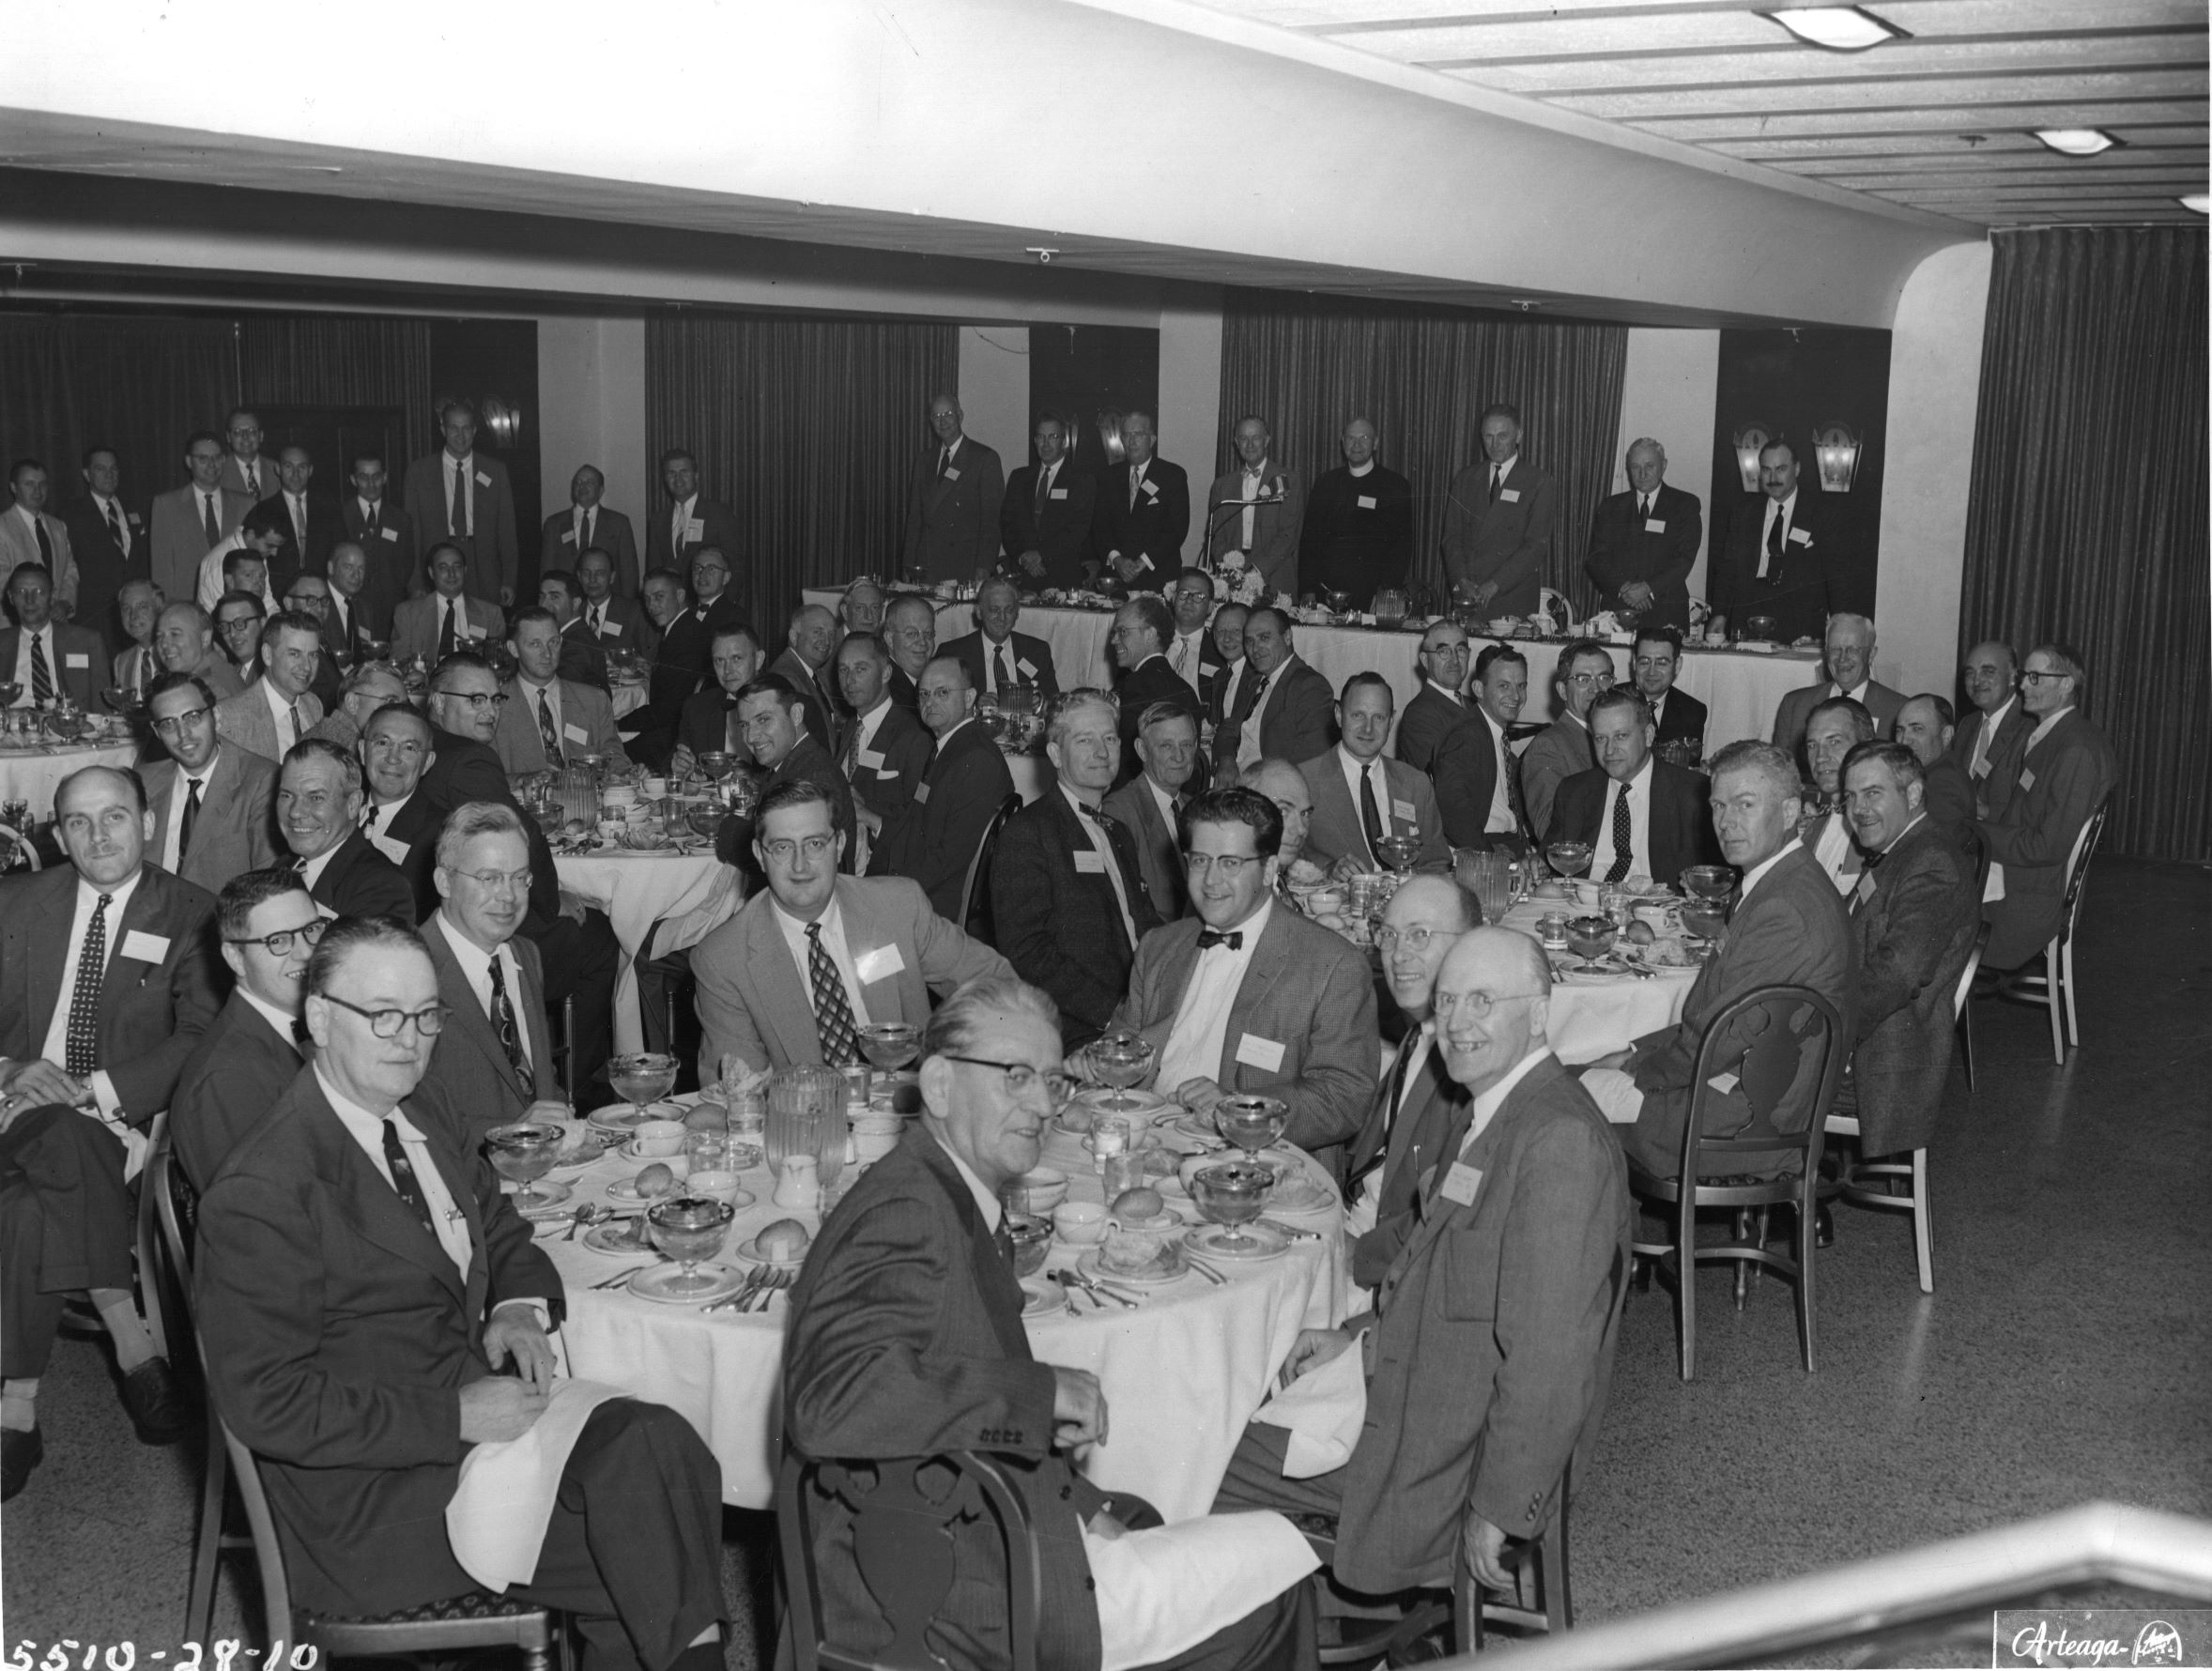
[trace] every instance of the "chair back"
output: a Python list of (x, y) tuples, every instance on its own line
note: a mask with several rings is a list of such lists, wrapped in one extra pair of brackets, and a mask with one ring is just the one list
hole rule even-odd
[(1955, 990), (1953, 1010), (1955, 1022), (1962, 1016), (1972, 996), (1973, 986), (1989, 942), (1992, 925), (1986, 920), (1981, 923), (1970, 953), (1961, 969)]
[(1006, 820), (1024, 805), (1018, 791), (1006, 797), (992, 815), (971, 860), (964, 881), (959, 923), (963, 931), (991, 943), (989, 898), (990, 864), (999, 834)]
[(164, 1132), (164, 1141), (159, 1142), (149, 1153), (143, 1187), (157, 1217), (166, 1259), (182, 1296), (182, 1311), (189, 1328), (192, 1324), (192, 1277), (198, 1206), (198, 1194), (186, 1176)]
[(258, 1459), (218, 1415), (217, 1418), (231, 1470), (248, 1522), (263, 1596), (266, 1641), (298, 1640), (281, 1540), (259, 1470)]
[[(777, 1481), (776, 1502), (789, 1623), (797, 1671), (946, 1671), (946, 1663), (926, 1642), (926, 1632), (951, 1590), (955, 1576), (955, 1527), (990, 1513), (999, 1525), (1006, 1554), (1012, 1671), (1034, 1671), (1042, 1588), (1040, 1552), (1025, 1510), (1002, 1467), (988, 1455), (965, 1450), (927, 1457), (850, 1462), (814, 1461), (788, 1445)], [(890, 1643), (868, 1653), (826, 1641), (816, 1556), (819, 1510), (835, 1500), (851, 1512), (855, 1565), (892, 1634)]]
[[(1819, 992), (1802, 986), (1772, 986), (1754, 989), (1725, 1008), (1709, 1026), (1697, 1057), (1689, 1115), (1685, 1122), (1682, 1181), (1686, 1190), (1706, 1169), (1698, 1164), (1795, 1153), (1808, 1176), (1818, 1164), (1826, 1117), (1832, 1106), (1849, 1048), (1836, 1007)], [(1712, 1081), (1733, 1074), (1752, 1114), (1749, 1122), (1732, 1137), (1707, 1136), (1703, 1128), (1719, 1095)], [(1782, 1129), (1775, 1121), (1809, 1057), (1817, 1064), (1815, 1101), (1805, 1127), (1794, 1130)], [(1717, 1170), (1726, 1175), (1743, 1169), (1722, 1165)]]
[(2062, 918), (2061, 938), (2070, 943), (2084, 887), (2086, 874), (2109, 814), (2110, 799), (2101, 803), (2078, 835), (2067, 861), (2066, 892)]

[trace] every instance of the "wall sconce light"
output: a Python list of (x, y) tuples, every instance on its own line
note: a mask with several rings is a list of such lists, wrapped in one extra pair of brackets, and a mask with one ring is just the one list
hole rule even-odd
[(1825, 493), (1848, 493), (1851, 489), (1862, 452), (1862, 438), (1840, 420), (1833, 420), (1815, 426), (1812, 438), (1821, 490)]
[(512, 452), (520, 440), (523, 425), (522, 415), (518, 407), (496, 396), (484, 396), (480, 403), (480, 416), (483, 427), (496, 451)]
[(1096, 428), (1109, 465), (1117, 466), (1127, 461), (1128, 448), (1122, 430), (1124, 413), (1115, 409), (1101, 409), (1095, 414)]
[(1779, 435), (1774, 425), (1759, 421), (1753, 421), (1735, 430), (1732, 441), (1743, 490), (1747, 493), (1757, 493), (1759, 488), (1759, 453)]

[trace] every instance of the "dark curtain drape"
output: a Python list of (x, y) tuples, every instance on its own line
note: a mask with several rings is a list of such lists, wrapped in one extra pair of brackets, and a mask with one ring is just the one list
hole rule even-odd
[[(244, 400), (277, 406), (398, 406), (405, 409), (407, 436), (426, 448), (437, 428), (432, 411), (431, 324), (419, 318), (252, 314), (242, 317), (238, 330), (240, 374)], [(406, 460), (386, 461), (396, 481)]]
[(232, 321), (207, 317), (0, 314), (0, 458), (38, 457), (50, 471), (50, 509), (55, 510), (84, 494), (79, 458), (90, 447), (106, 446), (116, 452), (126, 502), (138, 507), (186, 480), (183, 461), (190, 433), (204, 427), (219, 432), (238, 395), (237, 345)]
[[(864, 573), (889, 574), (898, 566), (911, 457), (919, 448), (920, 419), (932, 393), (957, 384), (958, 327), (950, 324), (751, 316), (649, 318), (645, 360), (648, 449), (653, 457), (681, 445), (700, 463), (703, 494), (730, 504), (745, 534), (751, 575), (748, 608), (774, 650), (780, 644), (782, 621), (806, 586), (832, 585)], [(665, 521), (670, 513), (656, 468), (653, 514)]]
[(1342, 463), (1338, 443), (1345, 422), (1364, 414), (1379, 426), (1381, 460), (1410, 479), (1417, 505), (1413, 582), (1441, 590), (1445, 578), (1440, 549), (1447, 493), (1456, 472), (1482, 456), (1479, 437), (1481, 411), (1497, 401), (1515, 405), (1523, 420), (1525, 458), (1556, 475), (1559, 509), (1544, 582), (1565, 592), (1584, 615), (1599, 607), (1594, 590), (1580, 573), (1594, 510), (1609, 491), (1620, 423), (1627, 331), (1621, 326), (1549, 322), (1267, 291), (1231, 290), (1224, 294), (1221, 391), (1222, 425), (1213, 472), (1226, 471), (1235, 456), (1228, 437), (1238, 416), (1252, 412), (1268, 421), (1279, 458), (1309, 481)]
[(2199, 861), (2212, 853), (2212, 751), (2205, 747), (2212, 687), (2205, 626), (2212, 601), (2207, 551), (2207, 233), (2202, 228), (2065, 228), (1995, 234), (1972, 476), (1961, 602), (1961, 650), (1989, 637), (2008, 638), (2023, 655), (2038, 641), (2066, 641), (2085, 654), (2090, 678), (2084, 708), (2119, 751), (2120, 777), (2105, 846), (2125, 854)]

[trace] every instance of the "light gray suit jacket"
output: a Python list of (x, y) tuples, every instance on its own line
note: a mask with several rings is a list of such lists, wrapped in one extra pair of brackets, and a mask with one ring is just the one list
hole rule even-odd
[[(275, 717), (263, 691), (260, 678), (240, 692), (219, 702), (214, 715), (219, 737), (262, 757), (265, 760), (281, 765), (288, 743), (280, 734)], [(304, 737), (324, 717), (321, 700), (311, 692), (301, 696), (297, 703), (300, 716), (300, 737)]]
[[(1809, 718), (1814, 709), (1836, 693), (1829, 680), (1786, 692), (1778, 705), (1772, 742), (1795, 756), (1800, 754)], [(1904, 695), (1870, 679), (1863, 701), (1876, 722), (1878, 739), (1890, 738), (1897, 716), (1907, 698)]]
[[(405, 660), (415, 656), (437, 657), (441, 599), (435, 592), (404, 600), (394, 607), (392, 653), (396, 659)], [(463, 596), (464, 618), (481, 642), (472, 646), (481, 651), (504, 640), (506, 620), (499, 606), (472, 596)]]
[[(1227, 1091), (1279, 1096), (1290, 1104), (1286, 1140), (1310, 1151), (1343, 1143), (1359, 1131), (1379, 1081), (1375, 987), (1365, 958), (1341, 937), (1302, 918), (1278, 899), (1252, 956), (1230, 1012), (1215, 1081)], [(1137, 951), (1128, 996), (1115, 1013), (1114, 1024), (1139, 1029), (1157, 1046), (1164, 1046), (1197, 961), (1197, 937), (1206, 925), (1191, 916), (1146, 933)], [(1276, 1056), (1276, 1066), (1267, 1069), (1238, 1056)]]
[[(50, 566), (53, 597), (59, 614), (67, 618), (74, 609), (78, 590), (78, 573), (66, 526), (58, 516), (40, 512), (39, 518), (53, 547), (53, 560)], [(0, 508), (0, 573), (11, 573), (20, 563), (42, 563), (35, 534), (13, 506)], [(87, 622), (97, 630), (100, 622)]]
[[(566, 680), (558, 680), (561, 747), (567, 757), (588, 752), (607, 757), (617, 766), (628, 765), (608, 697), (596, 689)], [(511, 774), (545, 771), (549, 765), (538, 723), (534, 695), (516, 678), (503, 686), (511, 700), (502, 706), (492, 742), (504, 770)]]
[(425, 1080), (438, 1081), (468, 1126), (467, 1152), (473, 1153), (487, 1127), (520, 1120), (531, 1101), (565, 1098), (553, 1065), (539, 950), (529, 938), (517, 933), (508, 943), (519, 971), (521, 990), (508, 994), (528, 1050), (529, 1076), (515, 1070), (481, 1000), (456, 960), (441, 911), (419, 929), (438, 974), (440, 1000), (453, 1013), (437, 1039)]
[(1520, 780), (1529, 830), (1540, 838), (1551, 826), (1553, 803), (1560, 786), (1568, 778), (1591, 769), (1597, 764), (1588, 728), (1564, 713), (1528, 743), (1520, 757)]
[(1146, 892), (1163, 923), (1175, 922), (1187, 909), (1188, 890), (1175, 830), (1164, 818), (1146, 779), (1140, 775), (1105, 797), (1102, 809), (1130, 830), (1138, 851), (1141, 877)]
[[(715, 1081), (724, 1054), (736, 1054), (757, 1068), (822, 1065), (808, 978), (797, 964), (778, 925), (772, 895), (763, 889), (690, 952), (703, 1034), (699, 1068), (702, 1083)], [(869, 1020), (927, 1022), (932, 991), (941, 997), (980, 974), (1012, 975), (1012, 968), (1001, 956), (936, 913), (920, 885), (903, 877), (839, 878), (834, 883), (846, 942)]]
[[(1364, 867), (1375, 867), (1382, 862), (1369, 852), (1360, 815), (1345, 781), (1341, 745), (1298, 766), (1313, 803), (1303, 856), (1326, 867), (1347, 853)], [(1390, 834), (1418, 832), (1421, 843), (1416, 866), (1422, 868), (1450, 866), (1451, 851), (1444, 839), (1441, 815), (1430, 777), (1397, 759), (1381, 758), (1389, 803), (1376, 808)]]
[[(277, 857), (271, 807), (279, 772), (269, 759), (239, 745), (219, 746), (192, 828), (192, 844), (176, 874), (214, 894), (235, 875), (271, 865)], [(172, 758), (140, 767), (156, 829), (147, 856), (156, 863), (166, 850), (173, 792), (180, 767)]]

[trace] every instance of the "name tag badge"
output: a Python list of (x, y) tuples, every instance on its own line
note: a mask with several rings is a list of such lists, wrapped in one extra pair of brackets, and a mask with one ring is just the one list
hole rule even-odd
[(690, 540), (702, 540), (704, 536), (703, 519), (695, 517), (687, 520), (685, 527), (685, 539)]
[(1078, 873), (1096, 874), (1105, 874), (1104, 857), (1094, 849), (1080, 849), (1073, 854)]
[(1147, 498), (1158, 498), (1158, 489), (1149, 480), (1140, 482), (1141, 490)]
[(374, 847), (395, 864), (404, 866), (407, 860), (409, 849), (407, 843), (380, 834), (372, 834), (369, 838)]
[(134, 529), (139, 528), (142, 524), (142, 520), (139, 514), (135, 513), (126, 513), (126, 519), (129, 526)]
[(1872, 872), (1862, 873), (1856, 890), (1857, 897), (1862, 904), (1871, 899), (1876, 891), (1876, 881)]
[(862, 984), (870, 984), (903, 972), (906, 966), (899, 949), (895, 943), (868, 950), (854, 960), (855, 973)]
[(1813, 544), (1812, 535), (1808, 531), (1799, 528), (1793, 528), (1789, 531), (1788, 539), (1790, 543), (1807, 547)]
[(379, 528), (380, 537), (385, 541), (396, 543), (399, 538), (398, 531), (394, 529), (388, 527)]
[(900, 774), (897, 769), (886, 766), (880, 766), (875, 769), (875, 776), (882, 781), (897, 781)]
[(152, 934), (142, 930), (131, 930), (124, 935), (119, 956), (136, 960), (158, 964), (164, 961), (169, 953), (171, 942), (168, 937)]
[(1732, 1072), (1725, 1071), (1713, 1077), (1707, 1081), (1710, 1087), (1720, 1094), (1725, 1096), (1735, 1090), (1740, 1081), (1740, 1078)]
[(1068, 497), (1068, 489), (1061, 487), (1049, 488), (1048, 498), (1052, 500), (1065, 500)]
[(1483, 1175), (1482, 1170), (1455, 1161), (1448, 1170), (1438, 1191), (1442, 1197), (1464, 1206), (1472, 1206)]
[(956, 482), (960, 479), (960, 470), (957, 468), (947, 468), (944, 472), (944, 479), (947, 481)]
[(1285, 1049), (1284, 1044), (1247, 1033), (1240, 1037), (1235, 1059), (1239, 1064), (1251, 1065), (1264, 1072), (1279, 1072), (1282, 1066)]
[(1511, 503), (1517, 503), (1521, 496), (1517, 489), (1508, 487), (1501, 490), (1499, 496), (1501, 501)]
[(1360, 495), (1356, 497), (1356, 506), (1360, 509), (1371, 510), (1377, 508), (1377, 500), (1375, 497), (1371, 495)]
[(861, 749), (856, 752), (856, 762), (865, 768), (873, 769), (881, 768), (884, 762), (884, 756), (879, 751)]
[(926, 805), (929, 797), (930, 785), (927, 780), (917, 784), (914, 792), (914, 799), (916, 805)]
[(89, 667), (89, 658), (86, 652), (65, 652), (64, 660), (66, 668), (78, 669), (85, 669)]
[(474, 479), (477, 484), (487, 487), (493, 485), (492, 481), (488, 474), (481, 470), (474, 472)]
[(471, 623), (463, 629), (462, 636), (468, 639), (476, 640), (482, 640), (485, 636), (485, 629), (479, 625)]
[(599, 628), (599, 635), (604, 637), (619, 637), (622, 630), (621, 624), (609, 620), (603, 620)]
[(1417, 821), (1417, 816), (1414, 805), (1408, 801), (1392, 799), (1392, 812), (1394, 817), (1408, 821)]
[(576, 539), (576, 530), (572, 528), (560, 535), (559, 544), (573, 544)]
[(1646, 532), (1653, 534), (1662, 534), (1666, 531), (1667, 524), (1664, 518), (1647, 518), (1644, 526)]
[(1018, 669), (1024, 675), (1030, 678), (1035, 678), (1038, 671), (1031, 660), (1023, 659), (1017, 663)]
[[(2035, 775), (2032, 769), (2023, 767), (2018, 780), (2020, 788), (2023, 790), (2032, 790), (2035, 781)], [(71, 657), (71, 665), (81, 665), (82, 658)]]
[(573, 724), (564, 724), (562, 729), (564, 738), (570, 742), (581, 744), (588, 744), (591, 740), (590, 732), (585, 728)]

